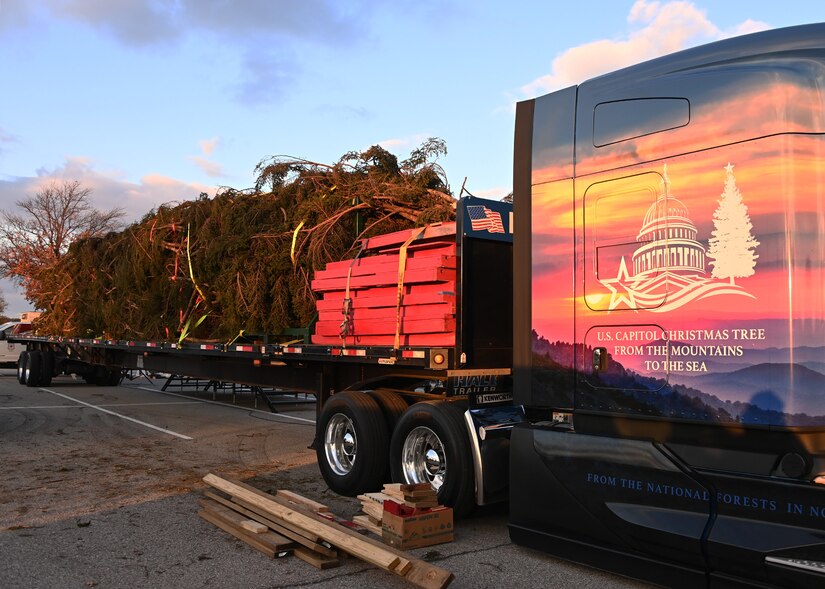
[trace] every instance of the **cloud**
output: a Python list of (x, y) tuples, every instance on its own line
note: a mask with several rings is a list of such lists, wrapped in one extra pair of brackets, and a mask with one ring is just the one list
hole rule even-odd
[(4, 144), (16, 143), (19, 139), (17, 137), (7, 132), (0, 126), (0, 156), (5, 151)]
[(200, 148), (204, 155), (211, 156), (220, 143), (220, 137), (213, 137), (213, 138), (202, 140), (198, 142)]
[(355, 38), (363, 26), (363, 17), (370, 2), (354, 2), (344, 11), (340, 3), (333, 0), (303, 0), (299, 2), (273, 2), (269, 0), (178, 0), (174, 2), (160, 2), (149, 0), (46, 0), (46, 4), (53, 14), (74, 20), (103, 31), (125, 45), (136, 46), (168, 43), (189, 35), (210, 34), (232, 39), (269, 37), (273, 35), (296, 38), (306, 38), (331, 44)]
[(145, 0), (119, 0), (115, 2), (108, 0), (50, 0), (48, 4), (54, 14), (72, 19), (107, 32), (126, 45), (141, 46), (175, 41), (183, 35), (184, 30), (177, 21), (180, 16), (173, 3), (165, 5)]
[(208, 176), (215, 178), (223, 177), (225, 173), (222, 165), (218, 163), (199, 156), (190, 156), (189, 159)]
[(16, 202), (33, 195), (41, 188), (53, 181), (78, 180), (83, 187), (92, 189), (90, 198), (93, 205), (101, 209), (121, 208), (125, 211), (124, 222), (130, 222), (137, 220), (161, 204), (169, 202), (178, 202), (195, 198), (203, 191), (214, 195), (215, 187), (197, 183), (188, 183), (157, 174), (144, 175), (137, 183), (125, 180), (119, 171), (101, 171), (96, 168), (93, 159), (82, 157), (70, 157), (59, 167), (52, 169), (40, 169), (34, 177), (20, 177), (7, 180), (0, 180), (0, 209), (8, 211), (14, 210)]
[(30, 23), (33, 9), (28, 0), (0, 0), (0, 32), (4, 29), (17, 29)]
[[(298, 56), (302, 56), (301, 43), (337, 48), (360, 42), (369, 36), (369, 27), (380, 4), (374, 0), (351, 0), (345, 3), (334, 0), (302, 0), (298, 2), (263, 0), (116, 0), (42, 0), (41, 4), (20, 0), (0, 0), (0, 8), (9, 28), (36, 27), (50, 17), (79, 23), (110, 37), (123, 46), (139, 49), (156, 46), (162, 47), (175, 46), (187, 41), (205, 47), (214, 47), (217, 42), (226, 42), (233, 53), (240, 56), (242, 67), (239, 82), (230, 88), (239, 102), (251, 105), (280, 101), (301, 72)], [(274, 49), (278, 51), (278, 56), (265, 53)]]
[(203, 156), (189, 156), (188, 159), (204, 172), (207, 176), (214, 178), (224, 177), (225, 173), (222, 165), (210, 159), (209, 156), (212, 156), (221, 143), (220, 137), (214, 137), (212, 138), (199, 141), (198, 144)]
[(243, 59), (243, 77), (241, 82), (234, 87), (236, 99), (242, 103), (252, 106), (281, 101), (287, 90), (296, 84), (301, 72), (297, 59), (292, 56), (286, 51), (281, 55), (265, 54), (259, 48), (247, 51)]
[(587, 79), (627, 66), (703, 43), (769, 28), (768, 24), (748, 19), (728, 30), (722, 30), (708, 19), (704, 11), (687, 1), (656, 2), (637, 0), (630, 9), (628, 20), (631, 29), (625, 38), (597, 40), (568, 49), (553, 59), (550, 73), (535, 79), (522, 87), (521, 92), (524, 96), (532, 97), (582, 82)]

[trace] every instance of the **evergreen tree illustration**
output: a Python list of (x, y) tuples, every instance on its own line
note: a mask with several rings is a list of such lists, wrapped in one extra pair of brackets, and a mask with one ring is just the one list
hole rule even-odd
[(708, 242), (709, 247), (707, 255), (713, 268), (711, 273), (712, 277), (719, 279), (729, 279), (731, 284), (735, 284), (735, 278), (752, 276), (755, 272), (755, 267), (758, 256), (755, 251), (759, 243), (752, 234), (753, 227), (741, 194), (737, 187), (732, 164), (725, 165), (726, 175), (724, 190), (719, 200), (719, 204), (713, 216), (714, 229)]

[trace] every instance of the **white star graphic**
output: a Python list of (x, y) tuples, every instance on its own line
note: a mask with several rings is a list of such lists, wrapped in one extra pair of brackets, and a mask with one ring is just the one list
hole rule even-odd
[(635, 281), (631, 281), (628, 272), (624, 256), (622, 256), (619, 267), (618, 273), (616, 279), (611, 279), (599, 280), (603, 285), (611, 291), (611, 297), (609, 305), (609, 310), (614, 310), (620, 304), (624, 302), (629, 309), (637, 310), (637, 304), (635, 300), (633, 285)]

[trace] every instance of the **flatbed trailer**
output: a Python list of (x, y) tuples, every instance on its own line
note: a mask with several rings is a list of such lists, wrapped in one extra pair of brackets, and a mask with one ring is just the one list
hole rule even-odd
[[(56, 374), (76, 374), (99, 386), (118, 384), (125, 370), (137, 370), (314, 394), (317, 401), (318, 423), (314, 444), (323, 476), (332, 489), (347, 496), (376, 490), (392, 476), (409, 478), (411, 482), (430, 482), (440, 489), (439, 499), (463, 514), (473, 507), (506, 499), (507, 477), (507, 443), (510, 429), (523, 415), (522, 408), (513, 406), (510, 361), (512, 353), (512, 283), (497, 278), (512, 276), (512, 204), (468, 197), (458, 202), (455, 238), (458, 263), (455, 293), (456, 325), (454, 346), (348, 346), (344, 337), (338, 345), (316, 345), (304, 339), (274, 344), (263, 341), (225, 343), (118, 340), (31, 335), (17, 339), (28, 347), (18, 360), (18, 379), (29, 386), (47, 386)], [(403, 440), (390, 445), (403, 412), (418, 402), (423, 413), (407, 418), (412, 430), (420, 420), (436, 419), (444, 442), (421, 436), (417, 460), (407, 461), (406, 474), (389, 472), (389, 454), (403, 452)], [(446, 460), (463, 466), (460, 485), (443, 484)], [(500, 222), (492, 229), (474, 225), (470, 215), (483, 210)]]
[[(122, 368), (138, 368), (312, 391), (318, 396), (317, 450), (319, 467), (330, 488), (345, 495), (374, 489), (385, 480), (432, 483), (440, 499), (464, 515), (474, 506), (509, 497), (509, 530), (512, 541), (572, 560), (671, 587), (825, 587), (825, 144), (825, 23), (757, 33), (698, 47), (627, 68), (517, 105), (514, 159), (514, 217), (501, 204), (461, 200), (458, 211), (457, 245), (459, 268), (455, 346), (435, 348), (355, 348), (342, 346), (182, 344), (22, 338), (29, 348), (19, 378), (35, 385), (39, 376), (73, 369), (104, 385)], [(488, 211), (503, 225), (490, 224)]]

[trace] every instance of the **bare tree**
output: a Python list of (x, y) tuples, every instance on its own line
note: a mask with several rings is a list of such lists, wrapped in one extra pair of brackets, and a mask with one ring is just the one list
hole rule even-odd
[(14, 279), (24, 287), (27, 299), (33, 300), (38, 284), (37, 275), (56, 263), (67, 251), (71, 243), (79, 238), (100, 236), (119, 227), (119, 220), (123, 213), (120, 209), (101, 211), (94, 208), (89, 201), (91, 189), (82, 187), (79, 181), (51, 182), (35, 194), (15, 203), (22, 213), (0, 211), (2, 222), (0, 229), (0, 272), (5, 277)]

